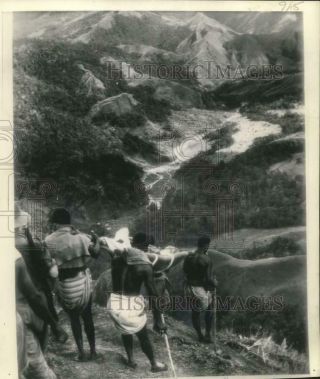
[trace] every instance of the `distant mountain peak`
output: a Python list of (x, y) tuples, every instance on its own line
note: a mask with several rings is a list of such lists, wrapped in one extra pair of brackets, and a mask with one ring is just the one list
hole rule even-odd
[(144, 17), (142, 16), (146, 14), (150, 12), (143, 12), (143, 13), (136, 11), (119, 11), (116, 13), (118, 13), (123, 16), (128, 17), (135, 17), (140, 19)]
[(175, 27), (184, 26), (186, 25), (186, 22), (183, 20), (181, 20), (176, 17), (172, 15), (163, 15), (162, 13), (161, 17), (162, 21), (167, 24), (171, 26), (177, 26)]
[(302, 28), (302, 19), (301, 14), (293, 12), (214, 12), (214, 18), (223, 24), (228, 26), (241, 33), (250, 34), (269, 34), (277, 32), (283, 32), (289, 30), (298, 30)]
[(211, 17), (209, 17), (203, 13), (201, 12), (197, 12), (186, 24), (189, 28), (193, 29), (202, 28), (208, 28), (217, 30), (217, 31), (229, 33), (238, 34), (238, 33), (233, 30), (229, 27), (225, 25), (224, 25), (215, 19)]
[(115, 21), (114, 20), (114, 12), (109, 12), (111, 13), (108, 13), (104, 16), (103, 17), (97, 24), (97, 26), (107, 30), (107, 29), (111, 29), (113, 26)]
[[(198, 12), (189, 19), (186, 24), (192, 32), (188, 37), (181, 42), (177, 48), (177, 52), (181, 54), (187, 54), (189, 57), (189, 63), (195, 64), (203, 62), (213, 61), (217, 64), (225, 65), (229, 63), (229, 59), (227, 55), (227, 52), (224, 47), (224, 44), (232, 39), (239, 34), (228, 27), (222, 24), (218, 21), (200, 12)], [(206, 84), (212, 80), (208, 79), (206, 70), (204, 68), (198, 76), (198, 80)]]

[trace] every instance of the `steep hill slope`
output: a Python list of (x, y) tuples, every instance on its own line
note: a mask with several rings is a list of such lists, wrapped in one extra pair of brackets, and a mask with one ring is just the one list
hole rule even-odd
[[(163, 202), (163, 209), (180, 214), (183, 200), (184, 227), (181, 231), (180, 220), (172, 219), (166, 230), (167, 235), (172, 235), (176, 243), (193, 245), (200, 226), (201, 233), (212, 233), (217, 240), (224, 233), (228, 233), (227, 228), (237, 229), (242, 228), (271, 228), (303, 225), (305, 216), (304, 184), (303, 177), (298, 176), (294, 178), (276, 171), (269, 172), (269, 168), (277, 162), (281, 162), (304, 150), (304, 143), (300, 140), (291, 140), (285, 139), (272, 143), (272, 139), (277, 139), (276, 135), (258, 139), (247, 151), (233, 156), (230, 160), (216, 154), (217, 144), (212, 143), (212, 148), (185, 163), (174, 175), (174, 190), (167, 194)], [(192, 213), (193, 217), (188, 217), (188, 212)]]
[[(235, 258), (211, 248), (209, 255), (213, 265), (218, 283), (218, 324), (221, 329), (233, 329), (242, 334), (249, 335), (253, 331), (264, 335), (271, 335), (280, 344), (285, 337), (289, 344), (302, 351), (306, 351), (307, 347), (306, 293), (306, 257), (302, 255), (276, 258), (259, 259), (255, 261)], [(172, 294), (175, 298), (171, 309), (176, 318), (189, 323), (188, 305), (180, 299), (184, 294), (185, 279), (181, 263), (171, 269), (168, 276), (172, 286)], [(97, 281), (94, 296), (95, 301), (101, 305), (106, 305), (108, 294), (112, 289), (110, 269), (101, 274)]]
[(226, 106), (232, 108), (238, 107), (245, 103), (264, 103), (266, 104), (271, 103), (275, 100), (281, 100), (289, 98), (291, 102), (298, 102), (303, 101), (303, 75), (300, 73), (289, 75), (285, 75), (283, 78), (267, 80), (243, 80), (225, 81), (214, 90), (205, 92), (203, 95), (204, 104), (209, 108), (224, 107)]
[(290, 31), (290, 30), (283, 33), (276, 33), (261, 35), (253, 35), (245, 34), (237, 36), (233, 39), (225, 43), (225, 47), (229, 54), (229, 56), (235, 57), (237, 62), (242, 66), (245, 67), (249, 65), (258, 65), (269, 64), (278, 65), (282, 67), (283, 72), (297, 72), (301, 71), (303, 62), (302, 56), (302, 47), (303, 43), (302, 32), (296, 30)]
[[(167, 320), (169, 339), (176, 371), (179, 377), (205, 376), (216, 375), (236, 375), (290, 373), (303, 373), (307, 371), (306, 358), (287, 348), (286, 344), (278, 345), (269, 339), (258, 339), (254, 336), (247, 338), (225, 331), (219, 331), (217, 337), (217, 346), (219, 353), (215, 353), (210, 345), (203, 345), (196, 342), (193, 330), (184, 324), (168, 316)], [(125, 353), (122, 345), (120, 336), (103, 307), (95, 306), (93, 311), (96, 330), (97, 349), (101, 356), (97, 362), (75, 362), (76, 354), (76, 348), (71, 333), (69, 321), (64, 313), (59, 314), (63, 326), (68, 332), (70, 337), (66, 344), (62, 346), (51, 341), (48, 348), (47, 357), (49, 363), (57, 375), (62, 378), (79, 379), (125, 378), (129, 376), (134, 379), (168, 377), (172, 376), (171, 371), (159, 374), (152, 374), (148, 363), (140, 348), (137, 340), (134, 341), (135, 355), (138, 366), (135, 370), (126, 367)], [(158, 359), (169, 364), (163, 337), (151, 332), (151, 336)], [(152, 319), (151, 313), (147, 318)]]
[[(217, 251), (210, 251), (209, 254), (215, 268), (215, 272), (219, 283), (219, 292), (220, 296), (239, 296), (245, 299), (251, 296), (284, 296), (284, 303), (287, 305), (299, 305), (303, 309), (304, 297), (306, 290), (306, 260), (305, 256), (261, 259), (256, 261), (245, 260), (235, 258)], [(181, 265), (173, 268), (170, 277), (173, 282), (174, 293), (179, 294), (183, 293), (182, 269)]]
[(228, 235), (221, 235), (220, 238), (215, 241), (215, 247), (220, 251), (233, 254), (237, 256), (241, 255), (241, 251), (258, 247), (270, 246), (273, 241), (278, 238), (284, 238), (302, 244), (302, 241), (305, 240), (306, 228), (303, 226), (298, 226), (296, 227), (269, 229), (240, 229), (233, 231), (231, 239)]
[(208, 17), (202, 13), (197, 13), (185, 24), (192, 30), (192, 34), (179, 44), (176, 50), (180, 53), (188, 53), (191, 58), (191, 62), (195, 61), (195, 60), (204, 62), (205, 61), (212, 60), (218, 64), (224, 64), (228, 61), (225, 58), (225, 54), (223, 46), (224, 43), (234, 38), (237, 33), (213, 19)]

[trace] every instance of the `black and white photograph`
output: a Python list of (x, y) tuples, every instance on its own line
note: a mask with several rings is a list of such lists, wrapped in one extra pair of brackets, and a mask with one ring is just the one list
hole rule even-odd
[(15, 292), (18, 379), (81, 379), (170, 378), (267, 375), (281, 377), (310, 374), (307, 281), (307, 262), (310, 251), (307, 242), (305, 70), (304, 49), (304, 18), (298, 1), (279, 4), (279, 11), (152, 11), (140, 10), (18, 11), (13, 14), (12, 64), (13, 94)]

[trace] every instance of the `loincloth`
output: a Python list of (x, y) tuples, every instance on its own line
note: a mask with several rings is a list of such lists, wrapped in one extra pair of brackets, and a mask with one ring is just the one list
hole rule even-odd
[(144, 298), (142, 295), (134, 296), (129, 296), (112, 293), (108, 301), (107, 308), (108, 312), (116, 327), (122, 334), (134, 334), (138, 332), (143, 329), (147, 322), (147, 315), (146, 315)]
[(71, 310), (76, 310), (81, 312), (85, 309), (89, 302), (91, 297), (92, 291), (92, 280), (90, 270), (86, 269), (85, 271), (81, 271), (74, 277), (65, 279), (59, 281), (57, 288), (58, 296), (62, 306), (66, 311)]
[(187, 285), (185, 289), (185, 295), (188, 297), (195, 298), (196, 300), (196, 304), (193, 304), (194, 308), (194, 310), (203, 311), (207, 309), (212, 302), (212, 297), (211, 292), (204, 289), (203, 287), (199, 286), (195, 286)]

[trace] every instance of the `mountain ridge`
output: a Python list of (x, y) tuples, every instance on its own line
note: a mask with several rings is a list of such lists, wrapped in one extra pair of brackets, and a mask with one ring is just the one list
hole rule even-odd
[[(277, 28), (264, 33), (264, 39), (255, 33), (248, 34), (231, 29), (230, 24), (223, 24), (217, 11), (216, 18), (210, 17), (206, 13), (198, 12), (185, 19), (174, 18), (181, 21), (176, 25), (168, 20), (172, 20), (175, 16), (165, 17), (163, 13), (145, 12), (52, 12), (48, 13), (41, 13), (38, 17), (32, 14), (27, 16), (25, 24), (16, 21), (15, 25), (21, 26), (21, 30), (16, 26), (14, 36), (17, 39), (23, 38), (50, 39), (54, 38), (67, 40), (71, 43), (81, 43), (94, 45), (96, 49), (104, 49), (111, 44), (116, 45), (141, 45), (140, 50), (144, 51), (142, 45), (149, 46), (148, 60), (154, 55), (154, 61), (159, 58), (159, 51), (152, 49), (160, 49), (162, 54), (173, 58), (172, 53), (179, 53), (185, 64), (197, 64), (201, 62), (211, 61), (220, 65), (248, 65), (275, 64), (269, 56), (268, 50), (275, 43), (285, 44), (281, 41), (292, 39), (292, 33), (299, 31), (299, 26), (295, 29), (289, 28), (281, 30)], [(280, 59), (280, 63), (284, 63), (285, 68), (289, 70), (293, 60)], [(289, 41), (286, 47), (289, 55), (292, 48)], [(201, 78), (202, 84), (208, 84), (207, 78)], [(276, 53), (281, 57), (282, 51), (278, 48)], [(280, 22), (282, 18), (276, 15), (276, 22)], [(199, 76), (207, 76), (205, 69)], [(270, 22), (271, 15), (266, 16)], [(283, 15), (284, 19), (289, 16)], [(261, 14), (256, 17), (261, 18)]]

